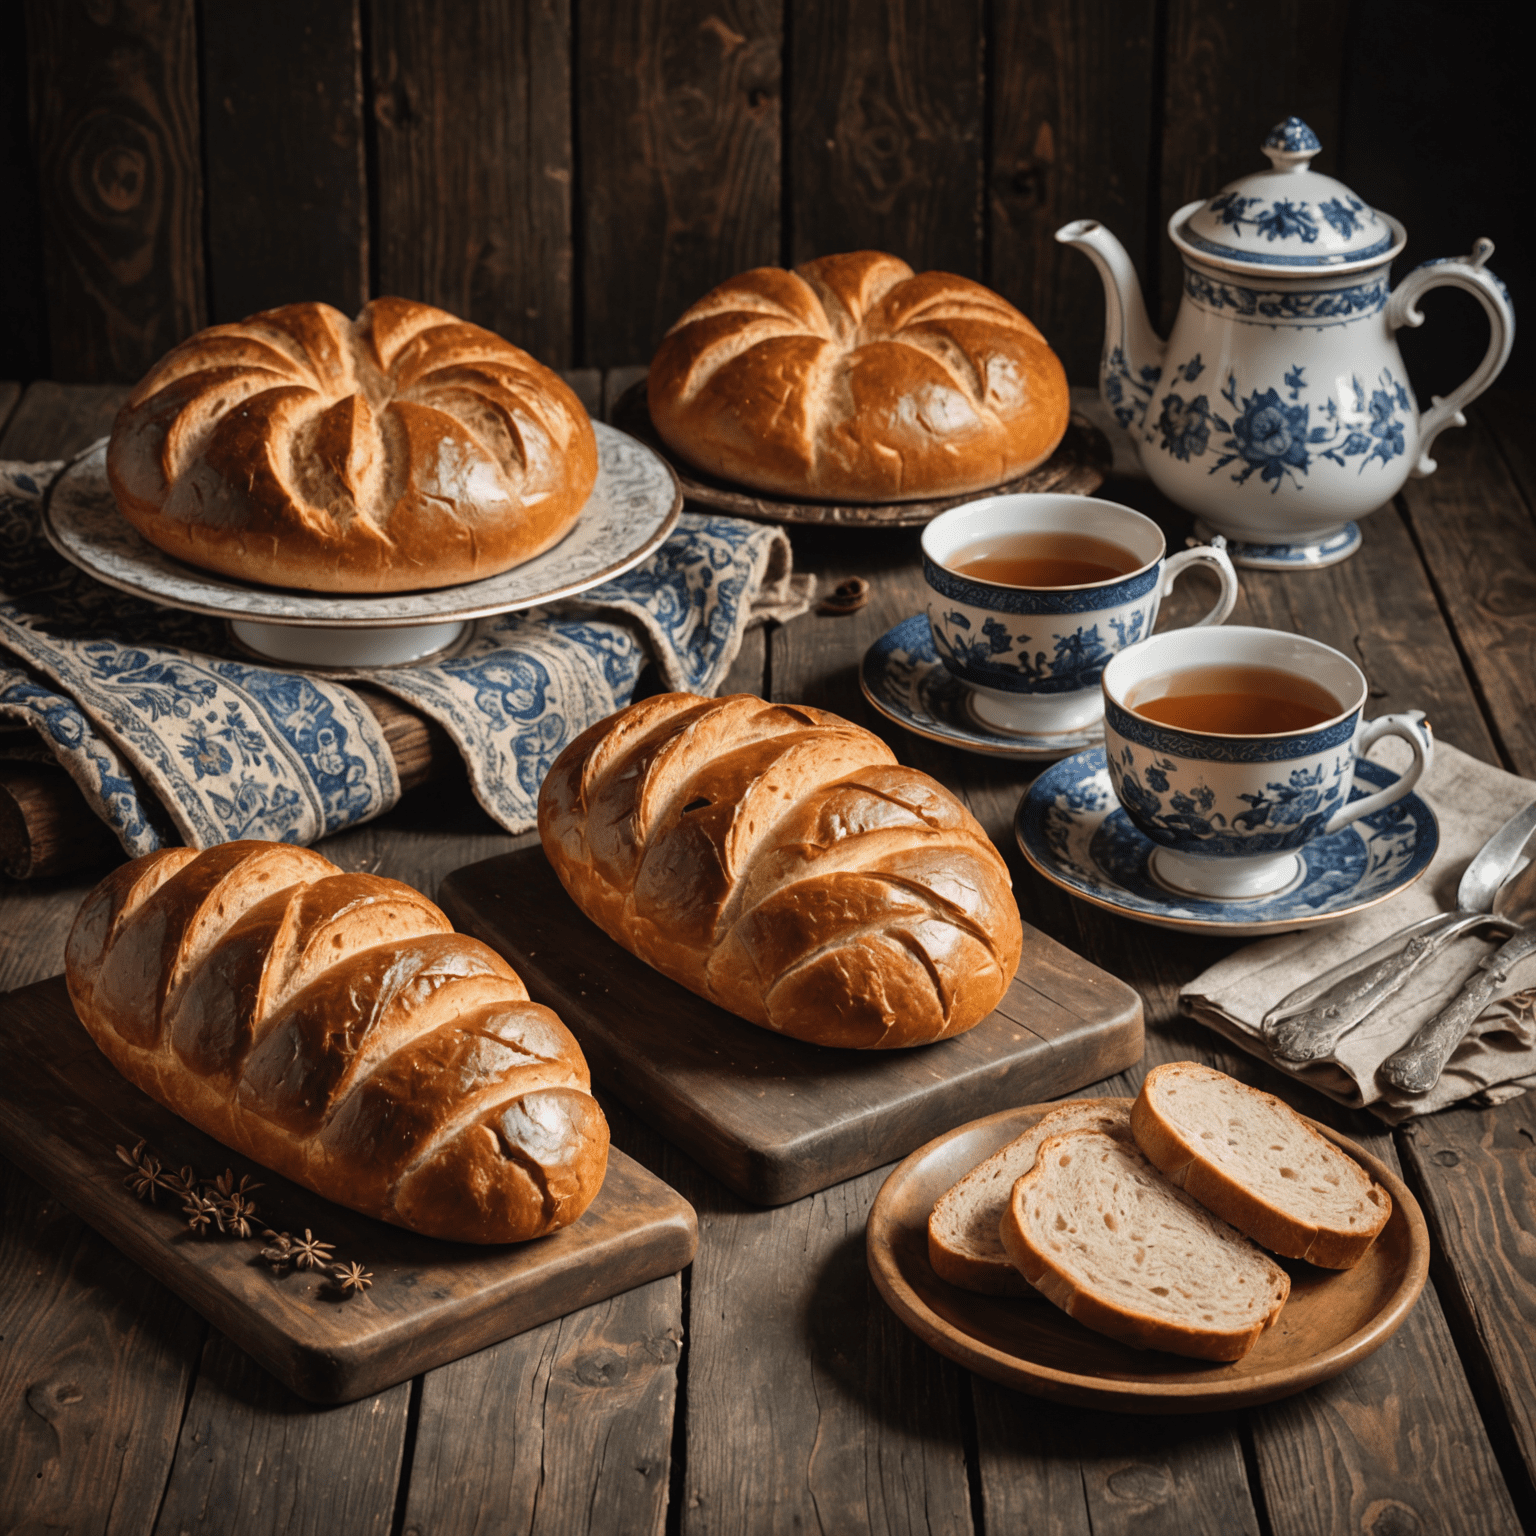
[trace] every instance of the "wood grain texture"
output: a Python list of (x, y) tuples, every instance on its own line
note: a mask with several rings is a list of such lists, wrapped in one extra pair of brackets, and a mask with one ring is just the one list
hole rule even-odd
[(936, 268), (979, 279), (982, 272), (982, 167), (983, 113), (981, 0), (792, 0), (790, 30), (789, 245), (794, 263), (844, 251), (875, 249), (891, 252), (921, 271)]
[(205, 5), (200, 35), (207, 163), (206, 180), (210, 318), (216, 323), (232, 321), (283, 303), (322, 301), (354, 316), (367, 297), (368, 242), (359, 0), (280, 0), (258, 7)]
[(615, 366), (650, 357), (664, 333), (688, 306), (723, 280), (749, 268), (778, 262), (779, 246), (782, 0), (579, 0), (577, 79), (583, 220), (583, 356), (592, 365)]
[(366, 1536), (385, 1536), (390, 1529), (408, 1418), (410, 1389), (407, 1384), (320, 1414), (291, 1394), (220, 1333), (210, 1331), (155, 1528), (162, 1533), (287, 1532), (356, 1532)]
[(405, 1536), (514, 1527), (533, 1536), (662, 1532), (665, 1522), (682, 1331), (681, 1283), (675, 1275), (643, 1286), (427, 1374), (423, 1382), (418, 1430), (402, 1529)]
[(1536, 525), (1514, 479), (1476, 418), (1468, 428), (1445, 432), (1434, 446), (1440, 469), (1427, 479), (1409, 481), (1402, 494), (1410, 524), (1476, 683), (1492, 717), (1505, 760), (1517, 773), (1536, 775)]
[(52, 371), (58, 379), (136, 381), (167, 349), (205, 324), (202, 196), (194, 0), (122, 0), (112, 5), (29, 0), (26, 8), (33, 137), (43, 215)]
[(169, 1470), (183, 1410), (205, 1330), (200, 1318), (19, 1171), (0, 1159), (0, 1370), (0, 1522), (12, 1531), (68, 1530), (86, 1536), (136, 1536), (148, 1532)]
[(499, 333), (553, 367), (572, 362), (570, 0), (469, 0), (453, 7), (425, 7), (402, 0), (377, 0), (372, 6), (372, 69), (376, 119), (380, 291), (433, 303)]
[(751, 1211), (697, 1171), (692, 1177), (668, 1164), (700, 1203), (704, 1239), (693, 1268), (687, 1369), (687, 1458), (680, 1527), (685, 1536), (860, 1531), (966, 1536), (972, 1529), (961, 1427), (965, 1373), (918, 1342), (883, 1305), (870, 1280), (864, 1258), (864, 1220), (884, 1175), (879, 1170), (777, 1210)]
[(1066, 1092), (1138, 1059), (1141, 1049), (1140, 1003), (1132, 991), (1043, 935), (1025, 931), (1025, 959), (998, 1008), (975, 1028), (950, 1040), (914, 1050), (854, 1051), (817, 1046), (747, 1023), (658, 973), (598, 929), (566, 894), (538, 847), (454, 872), (442, 885), (439, 900), (457, 929), (483, 939), (510, 961), (535, 999), (555, 1009), (580, 1042), (594, 1078), (738, 1193), (761, 1204), (787, 1203), (904, 1154), (961, 1119)]
[(1522, 1516), (1528, 1527), (1536, 1510), (1536, 1271), (1528, 1235), (1536, 1225), (1532, 1195), (1536, 1158), (1536, 1101), (1528, 1094), (1492, 1110), (1453, 1109), (1404, 1126), (1398, 1137), (1407, 1167), (1418, 1186), (1440, 1257), (1435, 1277), (1483, 1409), (1484, 1420), (1491, 1425)]
[(1473, 418), (1489, 432), (1515, 481), (1528, 508), (1536, 509), (1536, 449), (1531, 442), (1528, 425), (1536, 408), (1536, 391), (1497, 387), (1472, 407)]
[(1241, 0), (1168, 0), (1165, 53), (1160, 212), (1155, 232), (1158, 278), (1148, 273), (1147, 302), (1154, 324), (1166, 334), (1181, 295), (1182, 265), (1163, 233), (1168, 220), (1185, 202), (1213, 196), (1232, 179), (1269, 168), (1260, 147), (1271, 126), (1292, 114), (1304, 118), (1324, 146), (1315, 168), (1326, 174), (1338, 175), (1342, 83), (1345, 76), (1346, 7), (1323, 0), (1279, 0), (1261, 11)]
[(987, 168), (988, 282), (1038, 324), (1076, 384), (1096, 384), (1103, 329), (1104, 301), (1100, 279), (1083, 255), (1057, 243), (1053, 233), (1067, 220), (1097, 218), (1120, 238), (1140, 273), (1148, 272), (1149, 244), (1163, 237), (1148, 227), (1149, 141), (1154, 120), (1152, 60), (1156, 43), (1156, 6), (1149, 0), (1092, 0), (1088, 3), (995, 6), (989, 66), (990, 162)]
[(79, 789), (62, 769), (55, 764), (0, 761), (0, 873), (22, 881), (45, 874), (57, 875), (111, 861), (118, 852), (118, 843), (105, 824), (83, 810)]
[(32, 461), (68, 459), (108, 433), (118, 410), (130, 392), (129, 386), (118, 384), (70, 385), (40, 380), (30, 384), (0, 434), (0, 457)]
[(1029, 1530), (1061, 1536), (1256, 1536), (1261, 1529), (1236, 1435), (1212, 1416), (1174, 1416), (1129, 1422), (1118, 1416), (1060, 1404), (1045, 1405), (973, 1376), (983, 1505), (987, 1531)]
[(21, 386), (15, 382), (3, 381), (0, 385), (0, 435), (3, 433), (21, 397)]

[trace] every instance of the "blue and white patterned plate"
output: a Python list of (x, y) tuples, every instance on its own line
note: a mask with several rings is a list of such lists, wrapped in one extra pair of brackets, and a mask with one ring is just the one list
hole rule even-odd
[(1036, 736), (992, 731), (970, 713), (967, 688), (945, 668), (935, 649), (927, 616), (918, 614), (893, 627), (869, 648), (860, 667), (860, 684), (866, 699), (884, 716), (921, 737), (968, 751), (1020, 760), (1049, 761), (1080, 751), (1103, 738), (1101, 720), (1085, 730)]
[[(1270, 934), (1334, 921), (1392, 897), (1420, 878), (1438, 846), (1438, 823), (1430, 807), (1414, 793), (1328, 837), (1318, 838), (1300, 850), (1305, 870), (1298, 884), (1276, 895), (1245, 901), (1222, 901), (1175, 895), (1156, 882), (1147, 866), (1154, 845), (1131, 824), (1111, 788), (1103, 747), (1080, 753), (1044, 771), (1023, 796), (1015, 819), (1015, 833), (1026, 859), (1042, 876), (1084, 900), (1146, 924), (1183, 931), (1234, 936)], [(1392, 784), (1396, 776), (1384, 766), (1358, 759), (1351, 800)]]
[(107, 585), (166, 605), (223, 618), (235, 617), (264, 624), (344, 629), (356, 626), (378, 629), (447, 624), (544, 605), (574, 595), (628, 571), (660, 546), (675, 527), (683, 505), (680, 489), (670, 467), (656, 453), (624, 432), (594, 421), (600, 468), (594, 488), (574, 527), (553, 549), (504, 573), (465, 584), (424, 591), (377, 594), (310, 593), (244, 583), (182, 563), (146, 541), (118, 511), (106, 475), (106, 439), (100, 440), (66, 467), (51, 486), (44, 508), (44, 530), (59, 553)]

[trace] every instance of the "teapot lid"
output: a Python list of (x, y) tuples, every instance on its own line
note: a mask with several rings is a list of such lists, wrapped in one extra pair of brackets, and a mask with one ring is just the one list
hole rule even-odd
[(1213, 198), (1181, 208), (1169, 223), (1170, 237), (1187, 254), (1226, 268), (1274, 273), (1348, 270), (1390, 260), (1405, 244), (1406, 235), (1399, 223), (1373, 209), (1340, 182), (1310, 169), (1310, 160), (1322, 150), (1318, 137), (1300, 118), (1292, 116), (1272, 128), (1262, 147), (1272, 166), (1229, 183)]

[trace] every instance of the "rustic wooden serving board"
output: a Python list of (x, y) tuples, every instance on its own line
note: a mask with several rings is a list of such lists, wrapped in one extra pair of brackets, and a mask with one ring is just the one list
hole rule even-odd
[[(527, 1244), (491, 1247), (447, 1243), (408, 1232), (340, 1207), (238, 1156), (152, 1101), (112, 1069), (73, 1014), (62, 976), (0, 996), (0, 1150), (301, 1396), (325, 1404), (353, 1401), (535, 1326), (685, 1267), (694, 1256), (698, 1230), (693, 1208), (673, 1190), (615, 1148), (598, 1198), (570, 1228)], [(334, 1245), (336, 1259), (360, 1262), (374, 1277), (367, 1293), (347, 1299), (319, 1273), (291, 1270), (279, 1277), (259, 1256), (260, 1241), (191, 1235), (167, 1194), (148, 1206), (127, 1189), (115, 1149), (144, 1138), (172, 1169), (187, 1165), (209, 1179), (230, 1168), (259, 1182), (257, 1225), (300, 1234), (307, 1228)]]
[(945, 1130), (993, 1111), (1056, 1097), (1138, 1062), (1143, 1052), (1142, 1001), (1132, 988), (1025, 924), (1024, 960), (1000, 1007), (972, 1031), (951, 1040), (909, 1050), (864, 1052), (810, 1045), (744, 1022), (654, 971), (601, 932), (570, 900), (537, 846), (457, 869), (442, 884), (438, 900), (459, 930), (480, 937), (510, 960), (534, 998), (555, 1009), (577, 1036), (597, 1080), (736, 1192), (761, 1205), (785, 1204), (903, 1156)]

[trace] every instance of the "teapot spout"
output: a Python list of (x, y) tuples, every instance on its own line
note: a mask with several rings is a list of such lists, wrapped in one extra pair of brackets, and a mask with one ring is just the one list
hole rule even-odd
[(1097, 221), (1084, 219), (1071, 222), (1056, 231), (1056, 241), (1082, 249), (1096, 266), (1104, 286), (1106, 305), (1106, 328), (1100, 368), (1100, 394), (1120, 425), (1126, 429), (1139, 454), (1146, 409), (1161, 375), (1165, 344), (1152, 329), (1131, 259), (1120, 241)]

